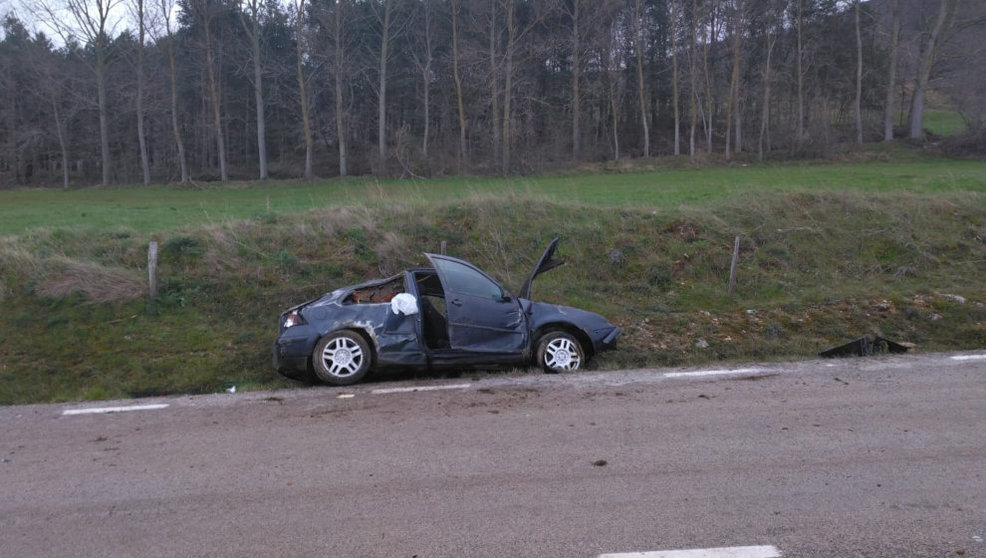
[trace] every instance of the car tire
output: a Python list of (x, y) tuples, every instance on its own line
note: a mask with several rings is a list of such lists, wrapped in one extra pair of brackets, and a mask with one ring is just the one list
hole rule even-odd
[(536, 356), (538, 365), (547, 373), (556, 373), (564, 371), (573, 371), (582, 368), (586, 360), (584, 348), (575, 336), (563, 331), (551, 331), (541, 337), (537, 346)]
[(350, 385), (358, 382), (364, 378), (369, 371), (372, 361), (372, 353), (366, 340), (356, 332), (345, 330), (331, 333), (325, 336), (317, 343), (312, 356), (312, 362), (315, 374), (320, 381), (332, 385)]

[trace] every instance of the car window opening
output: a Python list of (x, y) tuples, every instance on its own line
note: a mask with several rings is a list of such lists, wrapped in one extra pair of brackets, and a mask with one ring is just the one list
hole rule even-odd
[(344, 302), (348, 303), (365, 304), (388, 303), (398, 294), (406, 292), (403, 275), (398, 275), (378, 283), (354, 290), (351, 294)]

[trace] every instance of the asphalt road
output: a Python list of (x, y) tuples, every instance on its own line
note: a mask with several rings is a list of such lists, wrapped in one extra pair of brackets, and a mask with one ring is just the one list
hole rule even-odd
[[(986, 557), (986, 353), (875, 358), (758, 365), (722, 370), (647, 370), (550, 375), (469, 373), (459, 378), (371, 383), (352, 388), (303, 388), (287, 391), (0, 408), (0, 557), (261, 556), (380, 557), (596, 557), (602, 554), (770, 545), (784, 557)], [(101, 407), (153, 406), (105, 414), (66, 414)]]

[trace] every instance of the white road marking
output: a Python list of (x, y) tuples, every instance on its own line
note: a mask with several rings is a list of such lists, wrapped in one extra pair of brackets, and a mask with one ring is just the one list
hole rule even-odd
[(961, 361), (966, 360), (986, 360), (986, 355), (982, 354), (975, 355), (958, 355), (949, 357), (953, 360), (957, 360)]
[(471, 387), (471, 384), (465, 384), (442, 385), (434, 386), (424, 386), (410, 387), (392, 388), (376, 389), (371, 391), (372, 394), (384, 394), (403, 393), (444, 390), (467, 389)]
[(746, 374), (760, 372), (764, 370), (760, 368), (743, 368), (739, 369), (706, 370), (687, 372), (676, 372), (666, 373), (662, 376), (666, 378), (698, 377), (707, 376)]
[(679, 550), (610, 554), (603, 554), (598, 558), (777, 558), (781, 556), (779, 550), (773, 546), (747, 546), (745, 547), (737, 547), (702, 549)]
[(149, 404), (147, 405), (141, 405), (110, 407), (92, 408), (72, 409), (67, 409), (62, 412), (62, 416), (70, 415), (93, 414), (104, 414), (130, 411), (155, 410), (167, 408), (170, 404)]

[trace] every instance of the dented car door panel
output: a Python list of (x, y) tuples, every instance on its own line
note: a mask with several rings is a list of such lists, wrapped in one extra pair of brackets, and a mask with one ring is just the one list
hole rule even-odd
[(463, 352), (521, 354), (527, 341), (527, 326), (524, 312), (518, 300), (510, 295), (495, 281), (473, 266), (461, 260), (444, 256), (427, 254), (437, 270), (445, 293), (451, 349)]

